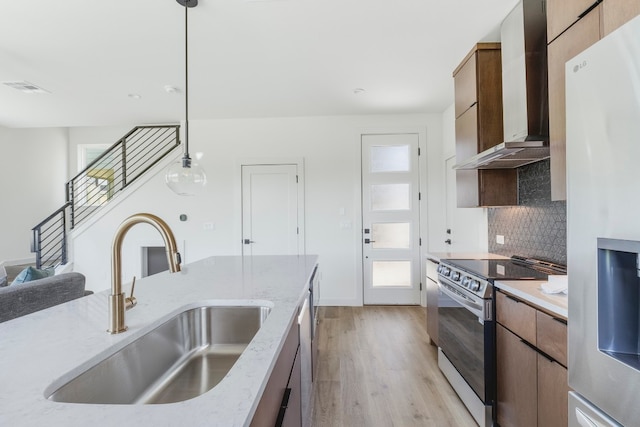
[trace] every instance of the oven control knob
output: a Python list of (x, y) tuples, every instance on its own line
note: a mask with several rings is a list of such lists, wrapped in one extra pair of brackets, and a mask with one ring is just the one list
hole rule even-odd
[(450, 268), (446, 267), (444, 267), (443, 270), (442, 274), (446, 277), (449, 277), (451, 273), (451, 272)]
[(462, 284), (463, 287), (467, 288), (469, 284), (470, 279), (468, 278), (470, 277), (465, 276), (462, 280), (461, 284)]
[(460, 279), (460, 272), (454, 271), (452, 274), (452, 280), (457, 281)]
[(470, 289), (473, 291), (478, 291), (480, 288), (480, 282), (477, 280), (473, 280), (472, 282), (471, 280)]

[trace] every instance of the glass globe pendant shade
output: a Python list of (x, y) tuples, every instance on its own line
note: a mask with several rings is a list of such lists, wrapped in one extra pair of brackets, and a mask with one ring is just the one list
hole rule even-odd
[(185, 196), (194, 196), (200, 194), (203, 190), (207, 182), (206, 175), (203, 168), (197, 163), (192, 162), (190, 158), (186, 157), (171, 164), (167, 170), (165, 176), (165, 182), (172, 191), (178, 195)]

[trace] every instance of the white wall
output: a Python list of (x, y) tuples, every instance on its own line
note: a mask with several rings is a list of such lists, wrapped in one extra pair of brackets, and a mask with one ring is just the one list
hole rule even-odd
[(67, 168), (67, 130), (58, 128), (42, 129), (11, 129), (0, 127), (0, 203), (2, 207), (0, 215), (0, 262), (35, 257), (30, 251), (31, 228), (64, 204), (65, 197), (65, 187)]
[[(306, 253), (319, 255), (322, 269), (322, 283), (321, 300), (323, 304), (359, 305), (362, 301), (360, 249), (361, 242), (360, 221), (360, 133), (364, 131), (420, 131), (427, 139), (421, 143), (427, 154), (421, 158), (422, 166), (441, 167), (442, 119), (440, 114), (425, 115), (318, 117), (190, 121), (190, 154), (202, 151), (205, 155), (201, 162), (207, 173), (209, 182), (204, 195), (193, 198), (177, 197), (165, 187), (162, 171), (127, 199), (113, 208), (97, 225), (80, 232), (74, 239), (74, 269), (87, 275), (87, 287), (96, 291), (109, 287), (110, 246), (114, 231), (125, 217), (135, 212), (146, 211), (159, 215), (172, 227), (183, 252), (184, 262), (190, 262), (212, 255), (241, 254), (240, 176), (239, 167), (241, 159), (304, 158), (305, 168)], [(139, 246), (162, 242), (155, 231), (146, 225), (133, 229), (125, 241), (124, 282), (139, 269)], [(426, 214), (439, 197), (433, 198), (427, 193), (422, 206), (423, 241), (430, 239), (426, 229), (432, 222)], [(92, 140), (90, 129), (71, 131), (70, 146)], [(422, 176), (422, 188), (432, 187), (428, 180), (436, 180), (441, 173), (427, 169)], [(435, 206), (434, 223), (442, 220), (442, 206)], [(340, 221), (352, 220), (353, 229), (340, 229)], [(214, 222), (215, 230), (203, 230), (203, 222)], [(189, 216), (188, 222), (180, 222), (178, 216), (183, 213)], [(110, 130), (96, 129), (96, 134), (105, 135)], [(340, 216), (340, 208), (345, 208), (346, 215)]]
[[(486, 208), (455, 208), (449, 211), (446, 208), (446, 197), (443, 201), (444, 214), (446, 217), (442, 229), (436, 229), (431, 237), (439, 243), (450, 238), (453, 244), (438, 247), (447, 251), (458, 252), (486, 252), (488, 248), (488, 225)], [(444, 166), (446, 160), (455, 155), (455, 112), (453, 104), (442, 113), (442, 133), (443, 137), (442, 154), (442, 176), (443, 188), (445, 188), (446, 181), (445, 177), (447, 172)], [(451, 235), (446, 234), (447, 227), (453, 231)], [(456, 194), (448, 195), (455, 200)]]

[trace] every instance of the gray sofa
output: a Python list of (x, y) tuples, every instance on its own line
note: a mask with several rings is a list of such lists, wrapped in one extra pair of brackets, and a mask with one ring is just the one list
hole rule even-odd
[(41, 310), (75, 299), (79, 298), (85, 295), (85, 276), (76, 272), (71, 272), (40, 279), (25, 283), (8, 286), (4, 287), (0, 287), (0, 323)]

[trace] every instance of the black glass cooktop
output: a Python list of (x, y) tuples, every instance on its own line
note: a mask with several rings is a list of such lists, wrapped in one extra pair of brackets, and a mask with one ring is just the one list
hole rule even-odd
[(452, 265), (470, 273), (477, 275), (489, 280), (547, 280), (548, 274), (523, 265), (517, 264), (509, 259), (500, 260), (496, 259), (486, 260), (488, 259), (474, 260), (452, 259), (445, 259), (444, 263)]

